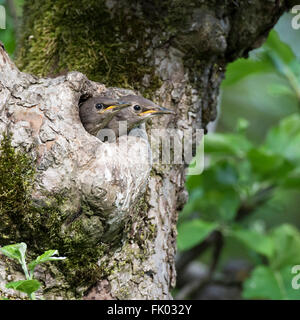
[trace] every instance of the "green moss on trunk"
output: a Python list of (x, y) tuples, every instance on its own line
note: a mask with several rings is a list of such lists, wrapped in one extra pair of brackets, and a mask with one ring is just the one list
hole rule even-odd
[(10, 136), (4, 135), (0, 145), (0, 246), (21, 242), (26, 242), (30, 250), (29, 254), (33, 256), (37, 256), (43, 251), (51, 249), (55, 249), (59, 250), (60, 254), (66, 256), (67, 260), (58, 263), (57, 266), (64, 274), (71, 287), (75, 288), (81, 285), (92, 283), (100, 276), (99, 272), (100, 270), (96, 263), (104, 251), (107, 246), (99, 241), (96, 245), (91, 246), (86, 232), (85, 225), (86, 221), (77, 221), (71, 224), (68, 229), (62, 232), (62, 226), (69, 214), (62, 210), (64, 203), (67, 199), (65, 195), (45, 195), (46, 202), (36, 203), (32, 200), (32, 192), (34, 191), (35, 173), (35, 163), (28, 155), (19, 151), (12, 147)]
[(151, 43), (151, 39), (145, 32), (147, 25), (146, 20), (130, 15), (125, 15), (121, 9), (113, 15), (107, 10), (104, 0), (76, 0), (71, 2), (67, 0), (26, 0), (24, 8), (24, 20), (22, 28), (22, 35), (16, 62), (22, 71), (33, 73), (40, 76), (48, 76), (75, 70), (84, 73), (92, 80), (100, 82), (110, 86), (114, 86), (141, 89), (141, 83), (145, 73), (151, 76), (152, 86), (156, 87), (160, 84), (147, 60), (146, 53), (148, 47)]
[(32, 206), (30, 196), (34, 179), (34, 171), (31, 159), (24, 154), (15, 151), (15, 149), (11, 146), (10, 137), (4, 134), (0, 149), (0, 228), (0, 237), (1, 245), (9, 244), (14, 239), (11, 239), (11, 234), (19, 238), (21, 234), (25, 236), (29, 234), (32, 231), (26, 229), (22, 222), (30, 211)]

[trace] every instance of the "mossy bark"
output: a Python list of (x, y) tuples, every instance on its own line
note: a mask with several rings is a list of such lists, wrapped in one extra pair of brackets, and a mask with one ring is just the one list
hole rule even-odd
[[(81, 0), (70, 1), (64, 0), (25, 0), (22, 30), (16, 62), (22, 71), (45, 77), (54, 77), (74, 70), (82, 72), (90, 79), (111, 86), (133, 89), (163, 105), (177, 111), (176, 119), (162, 118), (151, 123), (148, 129), (161, 127), (182, 130), (189, 128), (206, 128), (207, 124), (215, 119), (219, 88), (224, 75), (227, 63), (239, 57), (246, 57), (250, 50), (260, 45), (280, 16), (292, 3), (281, 0), (268, 1), (258, 0), (251, 1), (184, 0), (145, 1), (141, 0)], [(121, 241), (100, 259), (101, 272), (98, 283), (86, 293), (86, 298), (155, 299), (163, 299), (170, 298), (170, 289), (174, 286), (176, 274), (174, 266), (176, 248), (176, 229), (177, 213), (182, 207), (186, 198), (184, 187), (184, 165), (155, 165), (149, 178), (147, 190), (140, 202), (133, 204), (120, 235)], [(93, 211), (93, 207), (89, 205), (89, 210)]]

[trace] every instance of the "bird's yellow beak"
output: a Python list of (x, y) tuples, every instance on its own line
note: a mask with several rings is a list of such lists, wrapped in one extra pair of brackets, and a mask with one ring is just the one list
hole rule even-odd
[(157, 109), (151, 109), (140, 113), (139, 116), (144, 116), (148, 114), (176, 114), (175, 112), (166, 108), (160, 107)]
[(106, 111), (111, 110), (117, 108), (117, 105), (114, 105), (110, 106), (103, 110)]
[(142, 111), (139, 115), (139, 116), (143, 116), (147, 114), (150, 114), (158, 112), (157, 110), (148, 110), (143, 112)]

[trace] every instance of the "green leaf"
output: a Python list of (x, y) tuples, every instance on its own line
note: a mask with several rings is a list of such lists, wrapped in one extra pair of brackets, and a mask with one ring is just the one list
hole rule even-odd
[[(199, 212), (204, 220), (211, 221), (231, 221), (235, 216), (240, 203), (240, 197), (237, 190), (238, 178), (238, 173), (235, 167), (231, 162), (225, 161), (220, 161), (210, 168), (204, 171), (203, 175), (188, 177), (186, 185), (189, 191), (193, 196), (191, 197), (186, 205), (187, 209), (184, 209), (185, 215), (188, 209), (190, 212)], [(196, 189), (198, 193), (194, 193)]]
[(233, 63), (229, 64), (227, 68), (226, 77), (223, 81), (222, 83), (222, 87), (227, 87), (233, 85), (238, 82), (242, 80), (244, 78), (249, 76), (250, 75), (260, 73), (265, 73), (272, 70), (273, 69), (271, 64), (263, 60), (245, 59), (239, 59)]
[(276, 53), (277, 56), (286, 64), (287, 64), (291, 62), (296, 59), (296, 57), (292, 50), (290, 46), (281, 40), (278, 33), (274, 30), (271, 30), (271, 31), (265, 44), (264, 47), (268, 49), (272, 52)]
[(25, 275), (26, 279), (29, 279), (29, 274), (27, 268), (25, 259), (27, 247), (26, 243), (18, 243), (20, 244), (15, 244), (6, 246), (1, 248), (0, 251), (5, 255), (12, 259), (14, 259), (18, 261), (21, 265)]
[(63, 260), (67, 258), (65, 257), (55, 257), (53, 256), (58, 255), (58, 251), (56, 250), (49, 250), (45, 252), (45, 253), (38, 257), (28, 265), (29, 271), (30, 269), (31, 274), (33, 274), (35, 267), (39, 264), (44, 263), (48, 261)]
[(229, 155), (242, 157), (252, 148), (252, 144), (244, 135), (240, 134), (225, 134), (213, 133), (215, 134), (210, 134), (205, 137), (205, 152), (210, 153), (223, 154), (227, 156)]
[(284, 177), (283, 176), (282, 186), (287, 189), (300, 189), (300, 172), (299, 168), (295, 170), (288, 175)]
[(270, 235), (274, 244), (274, 252), (270, 260), (270, 264), (273, 269), (279, 269), (288, 265), (296, 265), (300, 263), (300, 234), (298, 230), (294, 227), (285, 223), (284, 225), (278, 227), (272, 231)]
[(35, 280), (19, 280), (21, 281), (11, 282), (7, 284), (6, 283), (6, 288), (11, 289), (9, 288), (14, 289), (23, 292), (29, 295), (36, 291), (40, 288), (41, 284), (39, 281)]
[(246, 246), (250, 249), (258, 253), (266, 256), (270, 258), (273, 254), (274, 248), (272, 240), (269, 236), (265, 235), (253, 230), (242, 229), (238, 229), (236, 230), (232, 229), (230, 233), (230, 235), (240, 241)]
[(232, 189), (222, 190), (216, 190), (211, 190), (206, 192), (204, 197), (199, 204), (201, 215), (205, 220), (223, 222), (227, 222), (232, 221), (235, 217), (240, 204), (240, 198), (236, 191)]
[(272, 95), (276, 97), (279, 97), (283, 95), (294, 96), (295, 94), (295, 93), (292, 89), (292, 88), (286, 85), (273, 83), (268, 86), (268, 92), (271, 96)]
[(278, 34), (275, 30), (272, 30), (269, 35), (267, 40), (263, 47), (263, 51), (259, 53), (259, 59), (249, 58), (251, 59), (240, 59), (230, 64), (227, 68), (226, 77), (222, 83), (222, 87), (227, 87), (232, 85), (251, 75), (261, 73), (265, 73), (274, 71), (274, 67), (280, 70), (293, 63), (296, 59), (295, 55), (289, 45), (288, 45), (281, 40)]
[(251, 163), (254, 172), (258, 173), (264, 177), (273, 180), (281, 179), (294, 169), (294, 166), (288, 161), (279, 154), (274, 154), (271, 150), (264, 148), (254, 149), (250, 150), (248, 154), (248, 158)]
[(182, 223), (178, 228), (178, 239), (177, 237), (179, 251), (180, 250), (185, 250), (189, 249), (205, 240), (208, 235), (218, 227), (217, 223), (210, 222), (206, 222), (201, 220), (192, 220), (194, 221), (190, 221)]
[(203, 174), (199, 175), (189, 176), (187, 177), (186, 186), (189, 191), (196, 190), (194, 189), (202, 188), (206, 191), (210, 190), (214, 191), (218, 189), (222, 190), (231, 188), (230, 189), (236, 185), (238, 181), (238, 173), (235, 167), (235, 164), (228, 161), (220, 161), (211, 167), (205, 170)]
[(243, 286), (243, 297), (246, 299), (261, 299), (284, 300), (300, 300), (300, 290), (293, 289), (292, 285), (292, 281), (296, 274), (292, 274), (292, 266), (287, 266), (281, 269), (282, 270), (275, 271), (270, 268), (266, 266), (259, 266), (254, 269), (249, 279), (246, 280)]
[(2, 41), (5, 46), (6, 51), (11, 55), (12, 55), (15, 49), (16, 43), (15, 29), (14, 20), (11, 15), (8, 7), (6, 7), (6, 29), (0, 29), (0, 41)]
[(20, 244), (15, 244), (2, 247), (0, 250), (3, 254), (12, 259), (14, 259), (18, 261), (21, 265), (25, 259), (25, 258), (27, 247), (28, 246), (24, 243), (18, 243)]
[(287, 117), (281, 121), (279, 125), (275, 127), (270, 130), (267, 136), (266, 141), (263, 145), (265, 149), (269, 149), (274, 153), (280, 155), (286, 159), (299, 165), (300, 163), (300, 147), (299, 149), (300, 141), (300, 114), (294, 114), (288, 117)]
[(296, 78), (300, 79), (300, 64), (298, 59), (296, 59), (294, 60), (289, 63), (289, 67), (292, 72), (293, 72), (296, 77)]
[[(190, 197), (183, 210), (185, 216), (189, 213), (198, 213), (204, 220), (209, 221), (217, 221), (219, 222), (232, 221), (235, 217), (240, 204), (240, 198), (236, 191), (232, 189), (218, 190), (209, 190), (204, 194), (193, 192), (193, 197)], [(197, 198), (197, 194), (201, 196)]]

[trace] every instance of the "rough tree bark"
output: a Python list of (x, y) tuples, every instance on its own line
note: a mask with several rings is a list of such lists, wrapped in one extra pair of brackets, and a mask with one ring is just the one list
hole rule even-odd
[[(125, 142), (121, 139), (119, 144), (104, 144), (86, 132), (80, 122), (78, 111), (78, 100), (108, 91), (117, 96), (130, 92), (122, 89), (108, 88), (103, 85), (135, 90), (177, 113), (176, 118), (165, 117), (152, 122), (148, 128), (175, 128), (180, 130), (202, 128), (215, 119), (219, 88), (228, 62), (247, 55), (250, 50), (261, 45), (282, 13), (293, 5), (293, 1), (275, 0), (232, 1), (200, 0), (137, 1), (133, 0), (81, 1), (25, 0), (24, 17), (17, 64), (22, 71), (34, 73), (35, 76), (20, 72), (10, 60), (4, 50), (0, 48), (0, 132), (12, 132), (12, 146), (29, 154), (35, 162), (36, 171), (35, 184), (32, 192), (33, 206), (39, 208), (39, 217), (44, 215), (53, 222), (45, 227), (39, 241), (34, 230), (44, 225), (42, 217), (37, 225), (35, 216), (25, 216), (23, 228), (0, 240), (0, 245), (24, 238), (35, 255), (43, 249), (59, 249), (60, 253), (69, 257), (69, 263), (64, 268), (57, 264), (40, 268), (37, 275), (44, 282), (44, 297), (51, 299), (83, 298), (91, 299), (171, 299), (170, 290), (175, 284), (176, 274), (174, 263), (176, 248), (176, 229), (177, 213), (186, 201), (184, 186), (184, 166), (156, 164), (152, 167), (145, 161), (141, 163), (137, 147), (141, 147), (143, 156), (148, 160), (148, 145), (146, 137), (130, 137), (128, 143), (130, 157), (124, 148)], [(14, 295), (3, 287), (11, 272), (14, 279), (20, 277), (19, 271), (0, 256), (0, 293)], [(30, 231), (26, 233), (26, 220)]]

